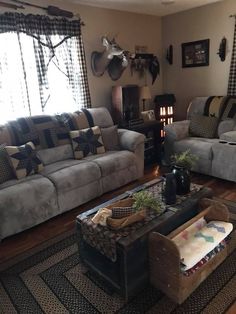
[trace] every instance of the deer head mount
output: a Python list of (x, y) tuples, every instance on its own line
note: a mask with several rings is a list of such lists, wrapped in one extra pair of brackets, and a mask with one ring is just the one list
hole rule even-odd
[(106, 37), (104, 36), (101, 38), (102, 44), (105, 48), (103, 52), (93, 51), (91, 57), (91, 65), (92, 71), (95, 76), (102, 76), (107, 69), (110, 76), (112, 80), (116, 80), (120, 77), (124, 70), (128, 65), (128, 54), (116, 43), (115, 39), (110, 40)]

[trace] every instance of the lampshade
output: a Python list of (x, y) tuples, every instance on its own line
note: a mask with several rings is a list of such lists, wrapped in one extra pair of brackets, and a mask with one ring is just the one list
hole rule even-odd
[(150, 90), (148, 86), (144, 86), (140, 87), (140, 99), (145, 100), (151, 99), (151, 95)]

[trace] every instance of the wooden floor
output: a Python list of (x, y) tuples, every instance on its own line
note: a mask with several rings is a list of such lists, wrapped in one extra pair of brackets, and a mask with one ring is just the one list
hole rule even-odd
[[(167, 169), (154, 166), (152, 166), (145, 169), (145, 174), (143, 178), (114, 191), (106, 194), (75, 209), (51, 219), (48, 221), (21, 233), (5, 239), (0, 243), (0, 262), (2, 262), (28, 250), (60, 234), (66, 231), (72, 230), (75, 226), (75, 219), (78, 214), (94, 207), (99, 204), (108, 200), (120, 194), (154, 178), (162, 174)], [(214, 178), (213, 177), (196, 174), (192, 174), (192, 182), (212, 188), (215, 196), (227, 200), (236, 201), (236, 183), (231, 182)], [(227, 313), (229, 314), (236, 313), (236, 302)]]

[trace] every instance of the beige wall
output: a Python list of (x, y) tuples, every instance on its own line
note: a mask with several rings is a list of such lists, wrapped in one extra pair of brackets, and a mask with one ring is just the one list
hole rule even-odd
[[(225, 0), (218, 3), (205, 6), (162, 18), (163, 56), (166, 52), (166, 48), (171, 44), (173, 45), (174, 53), (173, 65), (169, 65), (166, 60), (163, 60), (163, 92), (171, 92), (175, 94), (177, 99), (176, 110), (176, 119), (181, 119), (185, 117), (187, 105), (192, 98), (196, 96), (219, 95), (226, 95), (233, 40), (234, 23), (234, 19), (228, 16), (236, 13), (236, 0)], [(189, 68), (182, 68), (181, 43), (210, 38), (210, 65), (205, 67)], [(220, 42), (223, 36), (227, 37), (228, 47), (227, 55), (225, 62), (221, 62), (217, 54)]]
[[(106, 72), (102, 77), (96, 77), (92, 74), (90, 66), (90, 57), (93, 50), (102, 51), (101, 38), (102, 35), (107, 35), (111, 37), (115, 35), (118, 43), (123, 49), (133, 52), (135, 45), (148, 45), (148, 52), (153, 53), (160, 58), (162, 52), (161, 43), (161, 19), (157, 17), (145, 15), (122, 12), (113, 10), (101, 9), (87, 6), (77, 5), (69, 5), (65, 3), (67, 1), (40, 1), (40, 6), (56, 5), (63, 9), (69, 10), (75, 13), (79, 13), (86, 25), (82, 30), (88, 69), (88, 75), (91, 97), (93, 106), (105, 106), (110, 107), (111, 99), (111, 87), (114, 85), (136, 84), (140, 86), (144, 84), (144, 79), (140, 79), (136, 72), (132, 77), (129, 67), (124, 71), (120, 79), (116, 81), (112, 81)], [(151, 89), (152, 96), (162, 92), (162, 78), (159, 76)], [(26, 10), (18, 11), (17, 12), (44, 14), (44, 10), (33, 9), (25, 6)], [(147, 74), (148, 83), (151, 87), (151, 75)], [(33, 1), (39, 5), (39, 1)]]

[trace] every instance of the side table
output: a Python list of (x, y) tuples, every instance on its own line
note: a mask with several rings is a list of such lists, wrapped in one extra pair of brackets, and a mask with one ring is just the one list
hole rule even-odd
[(144, 156), (144, 160), (146, 165), (149, 164), (156, 162), (161, 162), (162, 144), (161, 130), (163, 130), (163, 122), (155, 120), (153, 121), (148, 121), (141, 124), (136, 125), (132, 126), (126, 126), (127, 129), (135, 131), (143, 134), (146, 136), (145, 145)]

